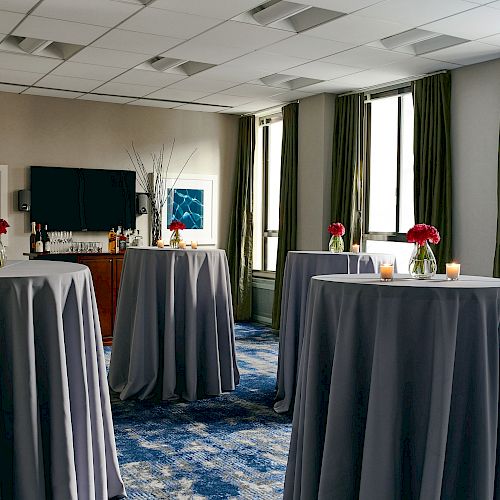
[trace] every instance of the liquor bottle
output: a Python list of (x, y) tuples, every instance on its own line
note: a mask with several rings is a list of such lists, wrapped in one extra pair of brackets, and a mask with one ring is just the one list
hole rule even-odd
[(116, 233), (114, 229), (115, 228), (112, 228), (108, 235), (108, 252), (111, 253), (116, 253)]
[(51, 244), (50, 237), (48, 233), (48, 228), (47, 224), (45, 224), (44, 229), (42, 233), (43, 248), (44, 252), (49, 253), (50, 253), (51, 249)]
[(30, 253), (34, 253), (35, 252), (36, 234), (36, 222), (32, 222), (31, 225), (30, 244)]
[(123, 231), (122, 231), (119, 237), (118, 243), (118, 247), (119, 253), (125, 253), (127, 246), (127, 237), (124, 233)]
[(134, 246), (141, 247), (143, 246), (143, 238), (141, 234), (140, 236), (140, 232), (137, 228), (137, 233), (134, 239)]
[(41, 224), (37, 224), (36, 226), (35, 243), (35, 252), (38, 253), (43, 253), (44, 247), (43, 241), (42, 239)]
[(122, 226), (118, 226), (116, 233), (115, 254), (116, 253), (117, 255), (120, 251), (120, 241), (122, 233)]

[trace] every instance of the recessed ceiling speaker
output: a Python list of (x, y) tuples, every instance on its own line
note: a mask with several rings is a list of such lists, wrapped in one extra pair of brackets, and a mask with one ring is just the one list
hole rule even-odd
[(19, 190), (18, 193), (18, 210), (26, 212), (30, 211), (31, 207), (31, 194), (30, 190)]
[(141, 215), (149, 213), (148, 212), (148, 198), (147, 194), (143, 193), (138, 193), (136, 196), (136, 211), (137, 215)]

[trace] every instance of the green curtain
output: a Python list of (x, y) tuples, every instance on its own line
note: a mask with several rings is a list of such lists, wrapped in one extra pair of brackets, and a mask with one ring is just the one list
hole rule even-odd
[(355, 206), (357, 197), (357, 177), (359, 172), (360, 142), (362, 138), (361, 129), (363, 107), (361, 93), (339, 97), (335, 100), (334, 119), (334, 131), (332, 153), (331, 209), (331, 222), (340, 222), (344, 225), (346, 230), (344, 238), (346, 250), (349, 250), (353, 239), (353, 234), (361, 229), (354, 227), (359, 221), (356, 215), (359, 208)]
[(414, 204), (415, 222), (430, 224), (437, 228), (441, 236), (441, 241), (434, 249), (438, 265), (438, 272), (444, 273), (446, 262), (450, 262), (452, 258), (452, 187), (450, 121), (451, 76), (448, 72), (423, 78), (413, 83), (414, 118)]
[(493, 276), (499, 278), (500, 278), (500, 130), (499, 133), (499, 138), (498, 161), (498, 176), (497, 181), (498, 185), (497, 192), (497, 201), (498, 205), (497, 216), (497, 227), (496, 246), (494, 263)]
[(273, 329), (279, 329), (283, 278), (286, 258), (288, 251), (296, 249), (297, 235), (297, 186), (298, 164), (298, 117), (299, 107), (298, 103), (292, 103), (283, 107), (283, 128), (281, 160), (280, 202), (279, 213), (279, 237), (277, 255), (274, 297), (272, 316), (272, 325)]
[(255, 142), (255, 116), (242, 116), (239, 121), (239, 129), (236, 166), (236, 177), (227, 248), (228, 261), (230, 274), (234, 316), (237, 321), (247, 321), (251, 318), (252, 310), (252, 261), (253, 239), (253, 173)]

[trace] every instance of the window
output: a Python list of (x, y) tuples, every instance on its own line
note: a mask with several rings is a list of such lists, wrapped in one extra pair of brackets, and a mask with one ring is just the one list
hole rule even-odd
[(283, 124), (281, 114), (260, 118), (257, 130), (254, 175), (254, 215), (253, 266), (254, 270), (275, 272), (276, 262), (278, 242), (280, 182), (281, 166), (281, 149)]
[(405, 88), (368, 97), (365, 103), (365, 147), (366, 157), (364, 209), (364, 237), (367, 252), (391, 253), (396, 255), (398, 268), (402, 272), (406, 271), (413, 246), (407, 243), (405, 233), (414, 225), (413, 178), (413, 103), (410, 88)]

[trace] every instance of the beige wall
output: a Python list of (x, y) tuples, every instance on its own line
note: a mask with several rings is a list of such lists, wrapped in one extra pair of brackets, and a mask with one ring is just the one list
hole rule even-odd
[(452, 72), (451, 128), (453, 183), (453, 237), (455, 258), (462, 263), (463, 272), (467, 274), (492, 276), (497, 217), (497, 196), (498, 150), (500, 110), (500, 58), (493, 61), (461, 68)]
[[(178, 171), (193, 149), (199, 148), (184, 172), (188, 174), (214, 174), (219, 176), (219, 223), (218, 246), (225, 246), (228, 230), (237, 137), (237, 117), (223, 114), (182, 111), (127, 105), (72, 100), (35, 96), (0, 93), (0, 164), (6, 164), (9, 168), (8, 220), (11, 226), (8, 243), (8, 259), (19, 258), (28, 247), (29, 215), (17, 210), (17, 190), (29, 187), (29, 165), (37, 165), (115, 169), (132, 169), (125, 149), (130, 147), (132, 140), (145, 161), (152, 152), (157, 152), (164, 142), (168, 146), (175, 137), (176, 143), (170, 172)], [(75, 239), (84, 240), (106, 241), (106, 233), (78, 233)], [(149, 234), (146, 216), (139, 216), (137, 221), (142, 233)]]

